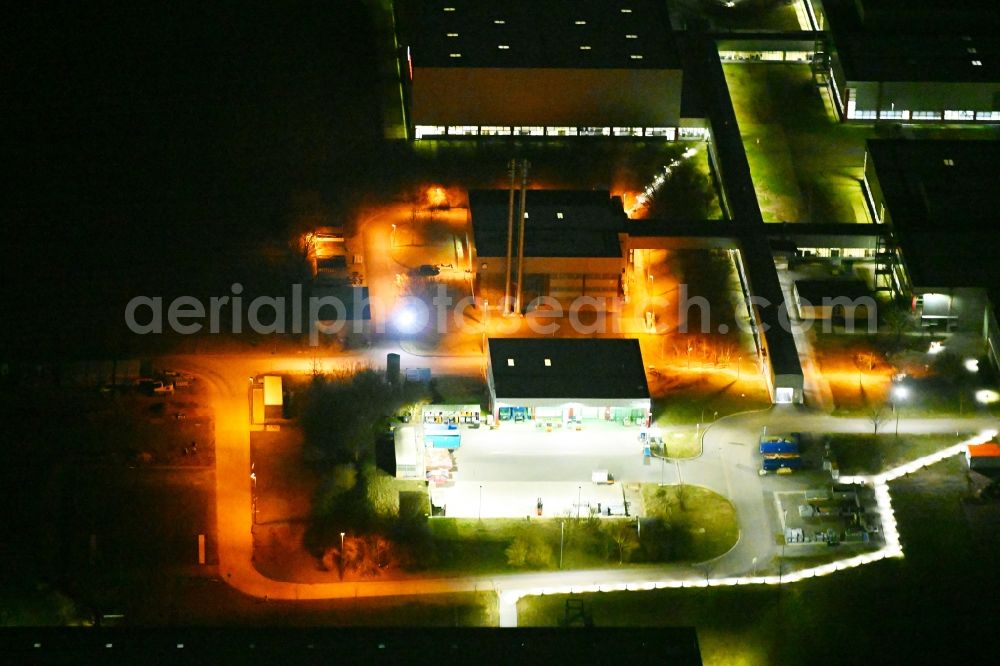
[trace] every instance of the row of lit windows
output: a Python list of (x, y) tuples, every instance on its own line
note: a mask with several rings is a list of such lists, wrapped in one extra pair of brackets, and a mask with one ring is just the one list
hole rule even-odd
[(987, 121), (991, 122), (1000, 121), (1000, 111), (945, 110), (944, 112), (932, 111), (884, 110), (879, 114), (874, 110), (859, 110), (855, 108), (853, 101), (849, 101), (847, 119), (858, 120), (874, 119), (895, 120), (924, 120), (967, 121)]
[(810, 62), (813, 58), (813, 52), (805, 51), (719, 51), (720, 59), (724, 61), (752, 62), (757, 61), (761, 61)]
[[(624, 38), (630, 40), (634, 40), (639, 38), (639, 34), (629, 33), (625, 33)], [(460, 33), (456, 32), (447, 32), (446, 35), (447, 38), (458, 38)], [(494, 23), (500, 24), (504, 24), (504, 21), (494, 21)]]
[[(462, 58), (462, 52), (450, 52), (448, 57), (455, 59)], [(633, 60), (641, 60), (645, 58), (642, 54), (630, 54), (629, 58)], [(590, 45), (580, 45), (578, 50), (585, 51), (589, 51), (593, 49)], [(500, 50), (510, 50), (510, 45), (506, 44), (500, 44), (496, 47)]]
[[(672, 140), (678, 137), (678, 129), (671, 127), (587, 127), (553, 126), (452, 126), (416, 125), (416, 139), (434, 136), (555, 136), (563, 137), (574, 136), (656, 137)], [(680, 138), (701, 138), (705, 136), (705, 130), (700, 128), (682, 128), (679, 134)]]

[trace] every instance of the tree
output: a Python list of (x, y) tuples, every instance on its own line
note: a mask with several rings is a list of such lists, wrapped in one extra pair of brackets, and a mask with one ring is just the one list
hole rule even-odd
[(867, 409), (867, 415), (873, 426), (873, 434), (877, 436), (879, 427), (884, 423), (889, 420), (890, 416), (889, 412), (884, 404), (870, 404)]
[(352, 464), (348, 463), (334, 466), (320, 487), (315, 500), (313, 508), (314, 512), (320, 515), (328, 515), (334, 512), (338, 501), (342, 496), (354, 489), (357, 483), (357, 468)]
[(375, 519), (388, 520), (397, 517), (399, 513), (399, 497), (391, 477), (384, 472), (371, 465), (366, 465), (362, 470), (362, 476), (366, 502), (370, 509)]
[(400, 386), (391, 386), (384, 374), (364, 367), (353, 374), (331, 378), (316, 377), (305, 393), (301, 419), (308, 445), (321, 453), (324, 459), (334, 462), (370, 463), (374, 461), (375, 444), (378, 435), (388, 430), (389, 421), (406, 405), (426, 399), (426, 388), (408, 382)]
[(618, 550), (619, 560), (619, 564), (623, 564), (626, 559), (640, 546), (634, 525), (629, 521), (622, 520), (611, 523), (608, 529), (608, 533)]
[(880, 309), (882, 316), (883, 325), (894, 335), (893, 345), (899, 347), (903, 335), (914, 328), (916, 321), (911, 311), (898, 303), (893, 302)]
[(546, 542), (541, 533), (536, 529), (530, 527), (519, 533), (505, 551), (509, 565), (517, 567), (544, 568), (551, 567), (554, 561), (552, 546)]

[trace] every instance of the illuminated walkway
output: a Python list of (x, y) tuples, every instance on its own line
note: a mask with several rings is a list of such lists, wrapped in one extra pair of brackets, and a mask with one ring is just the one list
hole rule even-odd
[(820, 565), (777, 575), (757, 576), (736, 576), (717, 578), (679, 579), (674, 577), (640, 581), (623, 581), (615, 583), (595, 583), (587, 585), (546, 585), (527, 589), (500, 588), (500, 626), (517, 626), (517, 601), (524, 596), (625, 591), (644, 591), (673, 588), (695, 588), (749, 585), (778, 585), (826, 575), (879, 561), (888, 558), (902, 558), (904, 555), (891, 502), (889, 482), (964, 452), (969, 444), (980, 443), (990, 440), (997, 434), (994, 429), (931, 454), (876, 475), (841, 477), (840, 482), (846, 484), (862, 484), (873, 488), (881, 521), (884, 546), (878, 550)]

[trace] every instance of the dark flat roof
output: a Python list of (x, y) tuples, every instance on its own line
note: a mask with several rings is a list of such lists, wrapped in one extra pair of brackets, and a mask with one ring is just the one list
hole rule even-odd
[(1000, 141), (959, 141), (887, 139), (867, 141), (867, 149), (892, 222), (894, 235), (902, 249), (911, 278), (916, 286), (1000, 286), (1000, 246), (997, 242), (998, 199), (1000, 191)]
[(856, 299), (872, 295), (865, 283), (859, 279), (831, 278), (828, 279), (809, 279), (795, 280), (794, 285), (798, 298), (812, 305), (822, 305), (825, 299), (843, 298)]
[[(618, 233), (625, 230), (627, 220), (620, 198), (611, 196), (607, 190), (582, 191), (562, 190), (528, 190), (525, 229), (525, 257), (622, 257), (622, 251)], [(477, 256), (506, 256), (509, 190), (469, 190), (469, 204)], [(519, 194), (515, 198), (515, 241), (519, 209)]]
[(111, 661), (122, 663), (139, 662), (268, 664), (273, 663), (404, 664), (416, 666), (444, 666), (475, 663), (571, 663), (577, 666), (617, 663), (648, 663), (653, 655), (659, 663), (681, 666), (698, 666), (702, 664), (696, 630), (692, 627), (620, 628), (607, 627), (569, 628), (527, 628), (411, 627), (356, 627), (306, 628), (244, 627), (99, 627), (37, 628), (5, 627), (0, 634), (0, 650), (15, 663), (81, 663)]
[[(869, 1), (864, 3), (869, 13), (863, 18), (851, 0), (824, 0), (824, 7), (832, 30), (834, 42), (848, 80), (863, 81), (964, 82), (1000, 82), (1000, 43), (995, 32), (1000, 14), (996, 3), (971, 0), (943, 3), (903, 3), (898, 0)], [(958, 11), (947, 11), (960, 6)]]
[(622, 339), (490, 338), (488, 342), (489, 356), (496, 396), (505, 398), (646, 399), (650, 397), (639, 344), (637, 339)]
[(654, 0), (623, 0), (616, 2), (601, 0), (507, 0), (498, 3), (481, 0), (408, 0), (403, 10), (414, 27), (411, 47), (414, 66), (430, 67), (583, 68), (678, 69), (679, 60), (673, 41), (665, 3)]
[[(851, 0), (858, 9), (862, 21), (870, 28), (894, 29), (930, 33), (944, 32), (957, 32), (981, 30), (991, 25), (998, 26), (997, 0)], [(831, 0), (824, 0), (824, 6), (831, 4)]]
[(766, 237), (767, 232), (753, 185), (748, 161), (716, 44), (708, 35), (690, 33), (686, 34), (685, 69), (700, 81), (717, 154), (723, 174), (722, 193), (732, 216), (731, 226), (743, 238), (741, 255), (752, 295), (759, 297), (757, 309), (772, 368), (776, 375), (803, 375), (794, 338), (782, 321), (787, 321), (787, 307), (774, 263), (772, 249)]

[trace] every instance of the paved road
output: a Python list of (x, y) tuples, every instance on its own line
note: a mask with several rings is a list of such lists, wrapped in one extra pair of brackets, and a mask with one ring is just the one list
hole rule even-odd
[[(750, 572), (755, 560), (760, 568), (774, 557), (772, 521), (768, 511), (765, 483), (757, 474), (754, 445), (764, 425), (772, 432), (871, 432), (871, 423), (865, 419), (839, 419), (792, 406), (727, 417), (713, 424), (705, 433), (703, 456), (679, 465), (686, 482), (707, 486), (733, 499), (743, 529), (739, 544), (729, 553), (707, 565), (673, 566), (585, 571), (531, 573), (486, 577), (310, 584), (279, 582), (264, 577), (252, 565), (250, 460), (247, 378), (260, 372), (306, 372), (312, 365), (312, 356), (206, 356), (183, 356), (169, 360), (173, 365), (198, 375), (206, 383), (216, 416), (216, 482), (219, 572), (231, 586), (249, 595), (287, 600), (409, 595), (494, 590), (501, 594), (502, 625), (517, 621), (510, 617), (512, 602), (518, 590), (554, 587), (628, 584), (638, 590), (657, 581), (695, 581)], [(564, 476), (588, 478), (598, 442), (589, 442), (587, 454), (547, 461), (519, 448), (520, 461), (490, 461), (492, 465), (529, 465), (538, 471), (549, 467)], [(900, 433), (970, 432), (996, 427), (997, 419), (972, 418), (964, 419), (901, 419)], [(478, 375), (483, 365), (479, 357), (410, 358), (404, 352), (404, 364), (410, 362), (432, 367), (435, 372)], [(379, 365), (389, 349), (382, 348), (321, 360), (326, 369), (370, 362)], [(637, 480), (660, 476), (655, 467), (644, 467), (638, 454), (631, 466), (623, 465), (623, 473)], [(676, 480), (669, 464), (663, 471), (668, 483)]]

